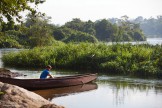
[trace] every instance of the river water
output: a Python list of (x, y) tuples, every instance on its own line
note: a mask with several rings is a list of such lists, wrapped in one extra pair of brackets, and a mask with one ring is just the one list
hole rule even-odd
[[(78, 86), (62, 88), (44, 90), (40, 90), (34, 91), (36, 93), (56, 104), (59, 105), (65, 106), (67, 108), (162, 108), (162, 80), (152, 79), (145, 79), (133, 78), (121, 76), (109, 76), (105, 74), (99, 74), (97, 79), (95, 83), (82, 85), (83, 86)], [(18, 69), (16, 68), (4, 67), (14, 72), (18, 72), (28, 75), (23, 77), (24, 78), (39, 78), (40, 72), (41, 74), (41, 69), (36, 70), (34, 69)], [(79, 74), (81, 72), (73, 72), (53, 70), (51, 71), (54, 76), (58, 76), (69, 75)], [(3, 67), (3, 63), (2, 63), (1, 59), (2, 55), (11, 51), (17, 51), (17, 49), (0, 49), (0, 67)], [(158, 44), (162, 44), (162, 38), (156, 38), (152, 39), (147, 39), (147, 43), (154, 44), (152, 45)]]

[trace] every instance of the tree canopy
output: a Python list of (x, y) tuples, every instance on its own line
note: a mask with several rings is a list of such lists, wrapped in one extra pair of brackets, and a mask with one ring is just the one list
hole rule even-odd
[(26, 11), (26, 10), (32, 13), (33, 15), (37, 13), (37, 10), (32, 7), (31, 4), (34, 5), (35, 5), (35, 7), (39, 4), (45, 2), (45, 0), (0, 0), (0, 22), (3, 22), (5, 17), (8, 21), (13, 21), (13, 19), (15, 19), (19, 22), (21, 21), (22, 17), (22, 15), (20, 15), (20, 12)]
[[(64, 27), (70, 28), (70, 29), (82, 32), (95, 36), (99, 41), (112, 41), (116, 42), (123, 41), (131, 41), (135, 40), (137, 41), (141, 41), (145, 40), (144, 34), (143, 33), (138, 24), (133, 23), (129, 21), (127, 16), (123, 16), (122, 19), (115, 19), (114, 21), (116, 22), (112, 23), (111, 21), (113, 21), (110, 19), (104, 19), (98, 20), (94, 22), (90, 21), (85, 21), (87, 22), (82, 21), (78, 18), (74, 18), (72, 21), (65, 23)], [(59, 33), (57, 30), (57, 38), (59, 37), (58, 35)], [(117, 23), (115, 20), (119, 21)], [(61, 31), (60, 30), (60, 35), (61, 35)], [(63, 36), (59, 36), (61, 37)]]

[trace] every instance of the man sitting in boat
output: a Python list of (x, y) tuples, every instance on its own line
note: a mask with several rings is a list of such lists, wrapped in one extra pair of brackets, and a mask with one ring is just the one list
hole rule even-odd
[(49, 65), (45, 67), (47, 68), (46, 69), (42, 71), (41, 76), (40, 74), (40, 79), (44, 79), (48, 77), (49, 75), (49, 78), (53, 78), (53, 77), (50, 73), (49, 71), (53, 68)]

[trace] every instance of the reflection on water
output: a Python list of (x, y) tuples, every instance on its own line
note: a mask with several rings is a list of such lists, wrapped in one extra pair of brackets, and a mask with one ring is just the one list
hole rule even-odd
[(152, 79), (146, 79), (132, 78), (120, 76), (110, 77), (112, 76), (106, 77), (108, 76), (103, 76), (98, 78), (98, 83), (105, 84), (109, 83), (110, 85), (114, 85), (119, 88), (121, 87), (123, 88), (127, 87), (131, 88), (133, 87), (141, 89), (144, 89), (145, 91), (145, 88), (152, 87), (150, 88), (155, 87), (162, 87), (162, 80)]
[(106, 75), (104, 76), (99, 76), (97, 81), (98, 87), (98, 89), (82, 94), (84, 93), (72, 95), (68, 95), (61, 97), (57, 98), (53, 98), (51, 101), (57, 104), (65, 106), (68, 108), (146, 108), (161, 108), (162, 104), (161, 99), (162, 101), (162, 80), (155, 80), (131, 78), (128, 78), (120, 76), (111, 77)]
[(95, 83), (88, 83), (88, 84), (73, 86), (58, 88), (49, 89), (41, 90), (32, 91), (34, 92), (49, 100), (50, 100), (55, 97), (56, 98), (57, 97), (66, 96), (71, 94), (83, 92), (92, 90), (97, 89), (97, 84)]
[[(133, 104), (133, 101), (136, 101), (139, 106), (146, 106), (150, 108), (160, 108), (161, 105), (160, 101), (162, 98), (162, 80), (153, 80), (145, 79), (129, 78), (118, 76), (120, 77), (108, 77), (104, 76), (106, 77), (100, 77), (98, 81), (99, 85), (101, 84), (103, 88), (108, 87), (110, 87), (107, 89), (110, 89), (112, 91), (113, 103), (118, 106), (124, 106), (126, 107), (128, 103), (128, 106), (132, 106), (130, 105)], [(156, 106), (157, 107), (152, 107), (148, 104), (146, 103), (150, 101), (153, 104), (156, 104), (152, 106)], [(155, 100), (153, 100), (154, 98)], [(139, 104), (138, 102), (139, 100)], [(155, 103), (153, 102), (155, 101)]]

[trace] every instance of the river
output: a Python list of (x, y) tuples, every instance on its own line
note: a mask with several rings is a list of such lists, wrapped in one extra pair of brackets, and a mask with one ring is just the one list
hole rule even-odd
[[(91, 84), (87, 84), (80, 86), (52, 89), (46, 90), (42, 90), (34, 91), (50, 101), (59, 105), (65, 106), (67, 108), (161, 108), (162, 106), (162, 80), (152, 79), (147, 79), (133, 78), (122, 76), (109, 76), (105, 74), (99, 74), (97, 79), (95, 83)], [(24, 78), (39, 78), (40, 72), (41, 74), (41, 69), (36, 70), (34, 69), (21, 69), (6, 67), (7, 68), (14, 72), (26, 73), (24, 74), (28, 75), (23, 77)], [(53, 70), (51, 71), (54, 76), (58, 76), (69, 75), (79, 74), (79, 72), (71, 72), (63, 71)], [(3, 63), (2, 63), (1, 59), (2, 55), (11, 51), (17, 51), (17, 49), (0, 49), (0, 67), (3, 67)], [(158, 44), (162, 44), (162, 38), (156, 38), (152, 39), (147, 39), (147, 43), (154, 44), (152, 45)]]

